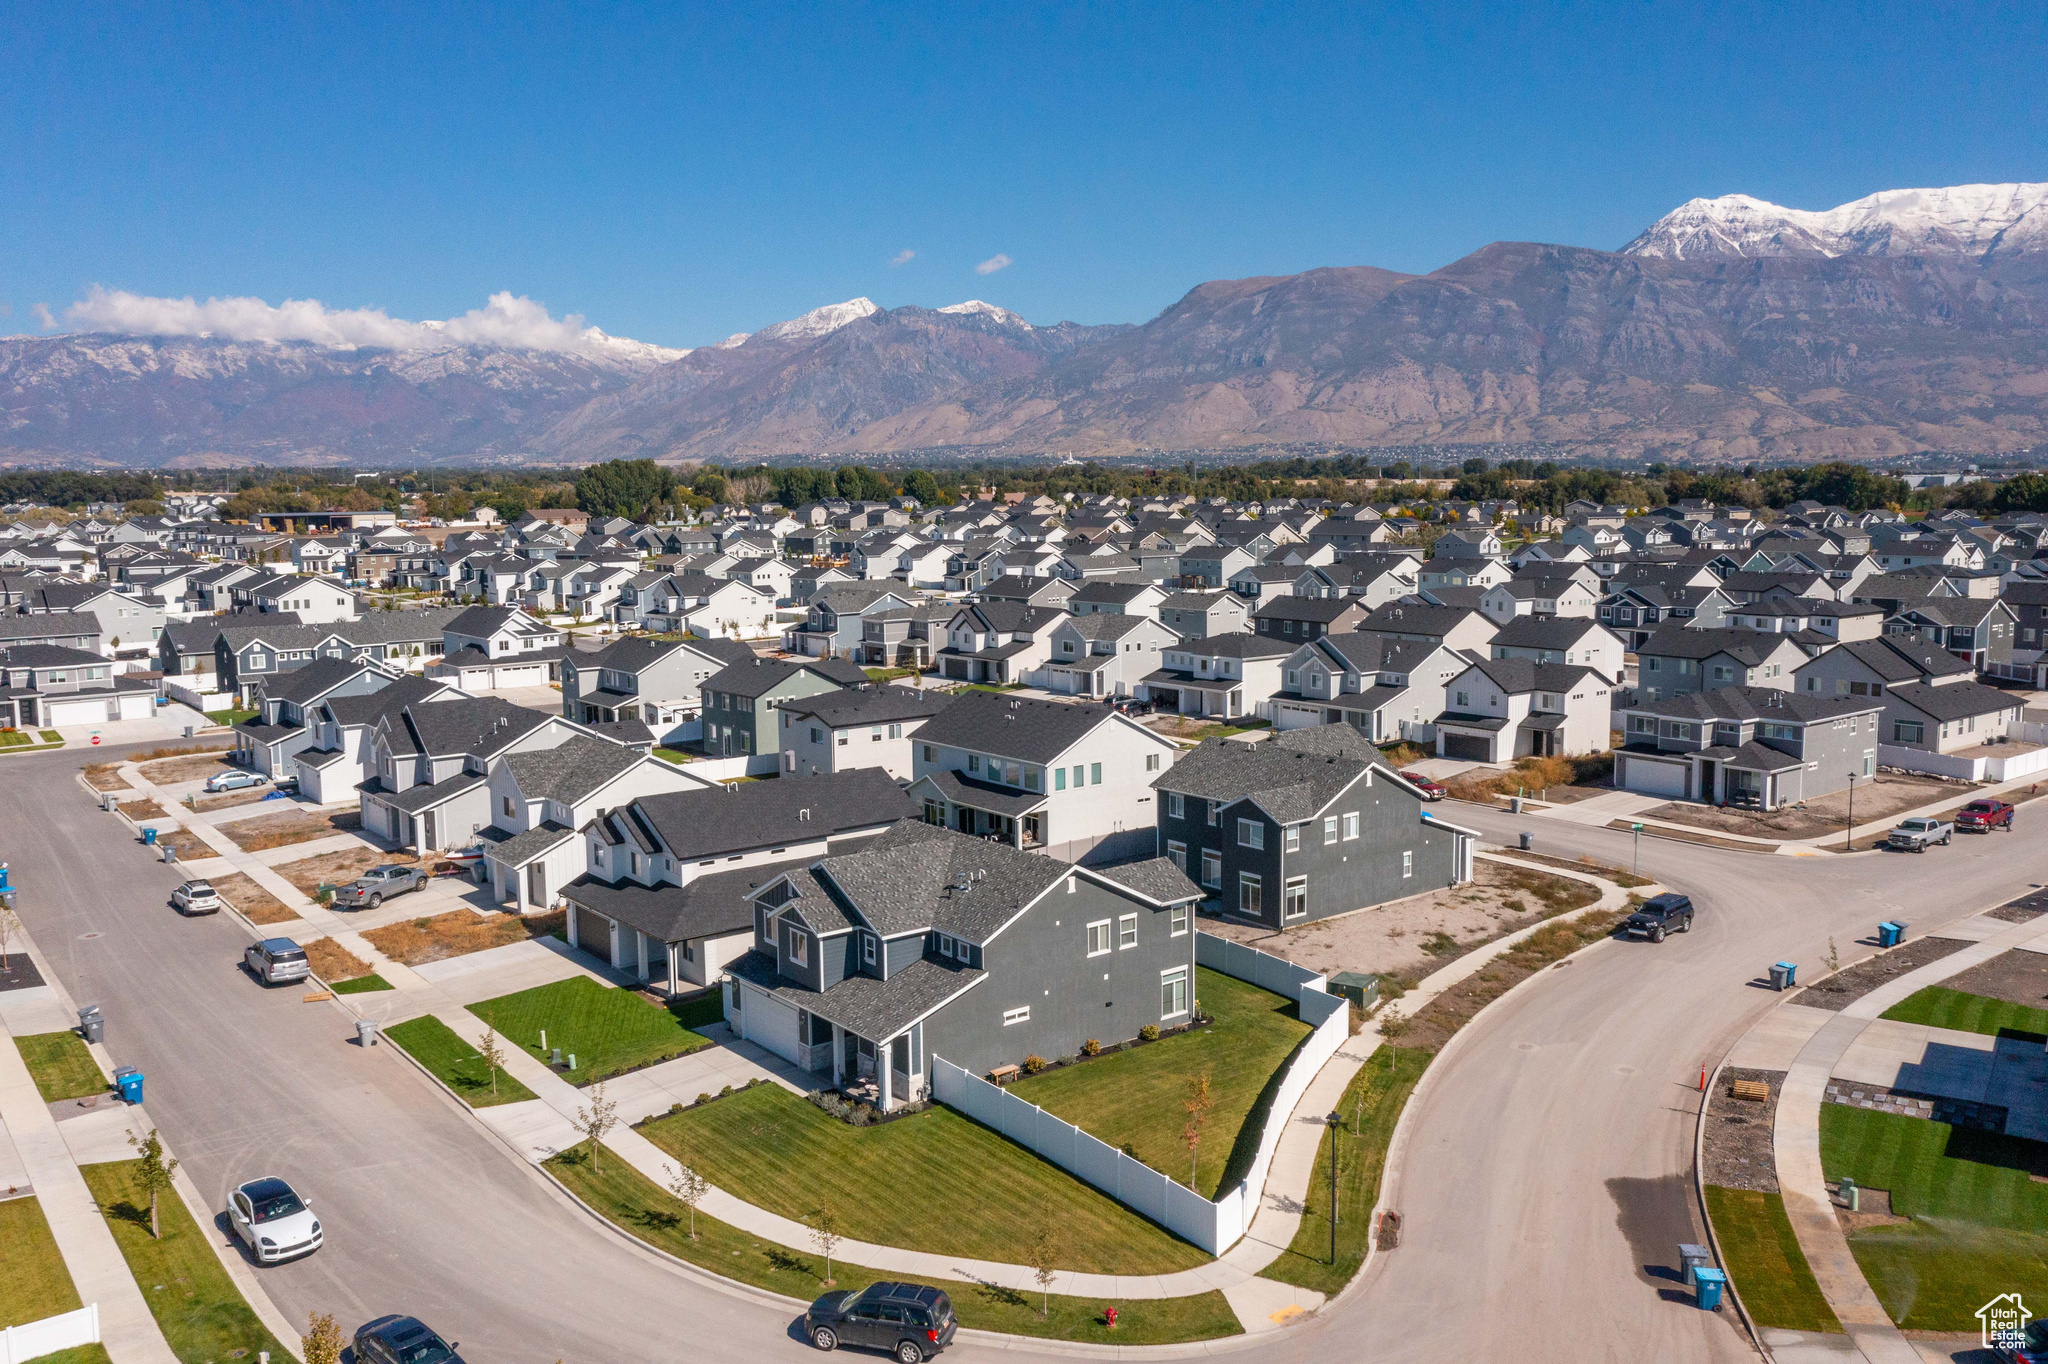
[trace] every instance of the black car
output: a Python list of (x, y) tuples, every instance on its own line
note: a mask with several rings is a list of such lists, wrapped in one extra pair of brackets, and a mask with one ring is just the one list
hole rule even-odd
[(1993, 1346), (1994, 1357), (2002, 1364), (2048, 1364), (2048, 1321), (2031, 1321), (2022, 1329), (2023, 1343), (2001, 1343)]
[(354, 1336), (353, 1353), (356, 1364), (464, 1364), (453, 1345), (446, 1343), (433, 1331), (413, 1317), (387, 1314), (360, 1327)]
[(831, 1293), (818, 1298), (804, 1314), (805, 1333), (818, 1349), (830, 1351), (842, 1344), (882, 1349), (892, 1354), (903, 1364), (918, 1364), (942, 1351), (952, 1340), (958, 1328), (948, 1294), (935, 1288), (908, 1283), (876, 1282), (860, 1292)]
[(1114, 710), (1122, 714), (1134, 716), (1150, 715), (1154, 712), (1155, 703), (1149, 700), (1141, 700), (1128, 696), (1117, 696), (1110, 698), (1109, 703)]
[(1662, 942), (1669, 932), (1688, 932), (1693, 924), (1694, 908), (1688, 897), (1674, 893), (1665, 893), (1651, 898), (1638, 910), (1630, 914), (1624, 925), (1627, 936), (1643, 936), (1654, 942)]

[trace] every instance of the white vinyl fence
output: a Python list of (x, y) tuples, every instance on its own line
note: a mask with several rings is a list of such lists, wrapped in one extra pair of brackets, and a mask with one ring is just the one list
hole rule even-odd
[[(210, 713), (233, 708), (236, 700), (234, 693), (214, 691), (201, 691), (174, 678), (167, 678), (163, 682), (163, 693), (172, 700), (205, 713)], [(215, 679), (212, 674), (194, 674), (210, 683)]]
[(20, 1364), (60, 1351), (101, 1341), (98, 1305), (93, 1303), (75, 1311), (0, 1331), (0, 1364)]
[(1297, 1000), (1301, 1018), (1315, 1029), (1293, 1057), (1265, 1120), (1256, 1154), (1244, 1181), (1213, 1202), (1065, 1121), (937, 1056), (931, 1058), (934, 1097), (1037, 1153), (1213, 1255), (1219, 1254), (1242, 1237), (1253, 1218), (1278, 1142), (1309, 1083), (1349, 1036), (1348, 1000), (1327, 992), (1325, 978), (1281, 959), (1203, 932), (1197, 939), (1197, 963)]
[[(1881, 764), (1907, 770), (1977, 782), (2004, 782), (2048, 770), (2048, 747), (2025, 749), (2015, 746), (2010, 756), (1981, 755), (1969, 757), (1952, 754), (1939, 754), (1915, 748), (1880, 744), (1877, 757)], [(2018, 730), (2048, 731), (2048, 726), (2022, 724), (2014, 727), (2016, 738)], [(2022, 742), (2044, 742), (2030, 737)]]

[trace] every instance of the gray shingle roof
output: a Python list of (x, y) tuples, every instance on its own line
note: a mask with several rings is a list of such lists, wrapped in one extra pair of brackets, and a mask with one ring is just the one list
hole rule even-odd
[(1674, 657), (1701, 660), (1723, 652), (1748, 666), (1760, 665), (1782, 646), (1790, 642), (1792, 637), (1781, 633), (1721, 628), (1717, 629), (1700, 629), (1678, 624), (1666, 624), (1660, 626), (1637, 650), (1639, 656)]
[(1051, 762), (1105, 723), (1118, 723), (1110, 706), (1097, 703), (1070, 704), (1017, 697), (1011, 694), (970, 691), (960, 693), (950, 707), (927, 723), (918, 735), (921, 742), (950, 745), (1028, 762)]
[(573, 806), (639, 762), (644, 755), (607, 739), (578, 734), (558, 746), (509, 754), (503, 759), (518, 784), (520, 792), (530, 798), (550, 798)]
[(860, 1036), (875, 1040), (887, 1040), (903, 1027), (965, 991), (985, 977), (985, 972), (923, 957), (896, 972), (886, 981), (863, 975), (849, 976), (822, 994), (780, 978), (771, 959), (754, 950), (729, 965), (727, 970), (766, 992), (782, 995), (793, 1003)]
[(1139, 629), (1147, 623), (1157, 624), (1150, 616), (1097, 612), (1071, 617), (1057, 628), (1070, 631), (1087, 641), (1117, 640)]
[(968, 777), (956, 771), (941, 769), (928, 773), (912, 784), (913, 793), (928, 783), (948, 800), (955, 803), (1017, 819), (1045, 805), (1048, 798), (1044, 792), (1019, 791), (1009, 787)]
[(639, 798), (633, 805), (677, 858), (687, 861), (725, 855), (761, 847), (813, 840), (916, 815), (916, 808), (887, 772), (877, 767), (805, 778), (786, 777), (768, 781), (739, 784), (729, 789), (673, 792)]
[(932, 928), (982, 944), (1021, 910), (1070, 872), (1066, 863), (907, 818), (851, 854), (827, 857), (816, 870), (867, 924), (886, 937)]
[(1849, 642), (1838, 646), (1845, 653), (1861, 662), (1886, 682), (1911, 682), (1923, 676), (1974, 676), (1974, 671), (1970, 664), (1936, 645), (1914, 636), (1886, 635), (1875, 639)]
[(1373, 764), (1355, 758), (1312, 752), (1269, 743), (1246, 744), (1211, 738), (1180, 758), (1174, 767), (1151, 783), (1152, 788), (1228, 804), (1247, 797), (1282, 825), (1307, 820), (1367, 772)]
[(862, 690), (842, 690), (784, 702), (780, 707), (786, 714), (810, 716), (831, 727), (882, 724), (929, 717), (937, 714), (951, 704), (953, 697), (946, 693), (888, 685)]
[(1561, 617), (1550, 618), (1529, 616), (1517, 618), (1500, 626), (1491, 641), (1494, 646), (1549, 649), (1565, 649), (1577, 647), (1587, 636), (1605, 630), (1596, 620)]
[(264, 679), (262, 684), (264, 695), (270, 699), (288, 700), (301, 705), (309, 704), (327, 691), (348, 681), (361, 672), (389, 678), (389, 674), (369, 664), (339, 658), (321, 657), (296, 670)]
[(1888, 689), (1890, 697), (1943, 722), (2023, 708), (2024, 703), (2021, 697), (1972, 681), (1937, 685), (1914, 683), (1893, 686)]
[(1168, 858), (1156, 858), (1139, 862), (1089, 869), (1092, 874), (1107, 879), (1156, 904), (1170, 904), (1200, 899), (1204, 893)]
[(1883, 698), (1833, 697), (1769, 688), (1736, 686), (1674, 695), (1653, 701), (1635, 698), (1616, 708), (1699, 722), (1763, 720), (1784, 723), (1809, 723), (1829, 721), (1846, 716), (1882, 710)]
[(1567, 692), (1587, 677), (1600, 678), (1596, 671), (1586, 666), (1536, 662), (1522, 658), (1481, 660), (1472, 665), (1510, 695), (1536, 691)]
[(788, 660), (753, 658), (731, 664), (706, 679), (702, 686), (702, 690), (758, 698), (805, 669), (841, 687), (866, 685), (869, 680), (861, 669), (840, 659), (808, 659), (800, 663)]
[(645, 933), (658, 941), (672, 943), (750, 930), (753, 923), (753, 893), (786, 873), (801, 872), (807, 859), (792, 859), (698, 877), (687, 885), (644, 886), (631, 882), (609, 883), (587, 874), (566, 885), (563, 894), (569, 899)]
[(528, 863), (560, 846), (575, 837), (575, 831), (566, 826), (551, 822), (544, 822), (538, 826), (521, 832), (492, 846), (490, 850), (491, 857), (515, 869), (522, 868)]
[(406, 707), (390, 731), (393, 751), (448, 756), (465, 753), (489, 758), (548, 721), (550, 717), (516, 705), (498, 696), (444, 701)]

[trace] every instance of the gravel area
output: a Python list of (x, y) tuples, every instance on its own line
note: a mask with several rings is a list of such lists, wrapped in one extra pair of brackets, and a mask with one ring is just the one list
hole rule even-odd
[[(1703, 1179), (1706, 1184), (1765, 1193), (1779, 1192), (1772, 1147), (1775, 1110), (1785, 1072), (1729, 1067), (1721, 1072), (1714, 1094), (1710, 1096), (1703, 1138)], [(1733, 1098), (1733, 1083), (1737, 1080), (1761, 1080), (1769, 1086), (1770, 1098), (1762, 1102)]]
[(1988, 917), (2007, 922), (2024, 923), (2048, 912), (2048, 891), (2037, 891), (1986, 912)]
[(1798, 1004), (1831, 1011), (1838, 1011), (1896, 977), (1943, 958), (1970, 944), (1960, 940), (1927, 937), (1913, 940), (1844, 969), (1835, 975), (1808, 987), (1798, 995)]
[(2048, 1008), (2048, 954), (2026, 951), (2010, 950), (1939, 983), (1946, 988), (2038, 1009)]

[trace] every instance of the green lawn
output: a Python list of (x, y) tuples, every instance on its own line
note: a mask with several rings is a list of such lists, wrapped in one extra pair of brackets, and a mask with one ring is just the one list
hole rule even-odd
[(714, 988), (701, 994), (669, 1000), (666, 1007), (682, 1026), (692, 1029), (699, 1029), (723, 1022), (722, 990)]
[(699, 760), (697, 756), (676, 749), (664, 747), (658, 747), (653, 750), (653, 756), (678, 765), (688, 764)]
[[(652, 1246), (730, 1278), (807, 1302), (824, 1291), (825, 1262), (814, 1250), (798, 1250), (768, 1242), (699, 1213), (695, 1220), (697, 1239), (691, 1240), (688, 1209), (614, 1155), (605, 1161), (603, 1175), (594, 1174), (585, 1153), (580, 1148), (548, 1160), (547, 1168), (579, 1197), (616, 1224)], [(1242, 1328), (1220, 1292), (1164, 1300), (1105, 1300), (1052, 1296), (1048, 1315), (1040, 1316), (1040, 1295), (957, 1281), (939, 1281), (951, 1297), (963, 1328), (1046, 1338), (1133, 1345), (1178, 1343), (1241, 1334)], [(834, 1290), (858, 1290), (881, 1276), (862, 1267), (834, 1261)], [(1118, 1307), (1119, 1325), (1113, 1333), (1101, 1323), (1100, 1312), (1109, 1304)]]
[(1210, 1026), (1017, 1082), (1009, 1087), (1019, 1097), (1040, 1106), (1184, 1184), (1188, 1182), (1190, 1163), (1183, 1136), (1186, 1119), (1183, 1102), (1190, 1078), (1209, 1070), (1215, 1097), (1199, 1147), (1194, 1188), (1211, 1199), (1242, 1178), (1256, 1149), (1259, 1127), (1283, 1064), (1312, 1029), (1297, 1018), (1297, 1005), (1280, 996), (1206, 968), (1196, 968), (1198, 1002), (1216, 1021)]
[(334, 983), (329, 987), (334, 993), (343, 995), (391, 990), (396, 988), (374, 972), (366, 975)]
[(30, 746), (34, 745), (36, 741), (30, 733), (15, 729), (0, 729), (0, 749)]
[(44, 743), (59, 744), (64, 742), (60, 733), (56, 730), (46, 729), (39, 732)]
[(37, 1199), (31, 1196), (0, 1201), (0, 1327), (18, 1326), (78, 1309), (82, 1305)]
[(1843, 1329), (1819, 1288), (1786, 1215), (1781, 1195), (1708, 1185), (1706, 1191), (1708, 1209), (1729, 1275), (1747, 1310), (1758, 1325), (1808, 1332), (1840, 1333)]
[(200, 1364), (233, 1358), (254, 1360), (259, 1351), (269, 1350), (273, 1361), (291, 1358), (249, 1307), (180, 1198), (174, 1192), (159, 1198), (161, 1241), (150, 1236), (147, 1197), (133, 1185), (134, 1161), (81, 1166), (82, 1173), (173, 1352), (186, 1364)]
[[(1287, 1251), (1261, 1272), (1261, 1276), (1330, 1295), (1339, 1292), (1363, 1263), (1371, 1235), (1371, 1213), (1378, 1200), (1388, 1146), (1405, 1103), (1432, 1058), (1431, 1053), (1383, 1048), (1362, 1067), (1344, 1093), (1339, 1109), (1346, 1121), (1341, 1133), (1323, 1135), (1299, 1230)], [(1330, 1259), (1329, 1221), (1329, 1165), (1333, 1140), (1339, 1142), (1337, 1254), (1334, 1266)]]
[(230, 708), (226, 710), (208, 713), (217, 724), (230, 727), (243, 722), (255, 719), (259, 713), (253, 709)]
[(486, 1067), (475, 1049), (434, 1016), (426, 1015), (385, 1028), (384, 1036), (400, 1046), (475, 1108), (521, 1101), (536, 1097), (521, 1082), (502, 1071), (497, 1074), (495, 1093)]
[(943, 1106), (871, 1128), (855, 1129), (776, 1085), (762, 1084), (706, 1105), (654, 1119), (640, 1129), (651, 1141), (733, 1195), (791, 1219), (801, 1219), (825, 1203), (837, 1213), (846, 1235), (858, 1240), (1019, 1264), (1042, 1227), (1056, 1226), (1066, 1247), (1065, 1268), (1105, 1273), (1157, 1274), (1204, 1264), (1209, 1257), (1051, 1164)]
[(2008, 1030), (2040, 1037), (2048, 1036), (2048, 1011), (1935, 985), (1921, 989), (1881, 1015), (1887, 1019), (1995, 1036)]
[(94, 1343), (37, 1357), (33, 1364), (112, 1364), (103, 1345)]
[[(602, 985), (588, 976), (580, 976), (473, 1004), (469, 1008), (501, 1034), (543, 1061), (554, 1048), (576, 1057), (576, 1067), (563, 1073), (572, 1083), (585, 1084), (692, 1052), (710, 1044), (707, 1039), (688, 1029), (665, 1008), (636, 993)], [(548, 1052), (541, 1049), (540, 1036), (545, 1030)]]
[(1821, 1148), (1825, 1173), (1832, 1179), (1846, 1173), (1866, 1187), (1890, 1190), (1894, 1214), (1911, 1218), (1911, 1223), (1871, 1228), (1852, 1237), (1851, 1247), (1878, 1296), (1903, 1328), (1939, 1331), (1975, 1331), (1975, 1310), (2002, 1292), (2048, 1297), (2048, 1185), (2029, 1176), (2048, 1178), (2048, 1144), (1827, 1103), (1821, 1108)]
[(50, 1103), (107, 1092), (109, 1085), (84, 1041), (75, 1032), (64, 1031), (16, 1037), (14, 1041), (44, 1100)]

